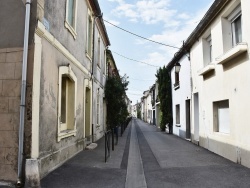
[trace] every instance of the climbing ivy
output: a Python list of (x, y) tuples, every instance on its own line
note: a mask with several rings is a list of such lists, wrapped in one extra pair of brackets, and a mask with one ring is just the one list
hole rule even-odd
[(158, 87), (158, 96), (160, 103), (160, 107), (162, 114), (161, 116), (160, 127), (163, 132), (165, 129), (166, 124), (169, 124), (171, 129), (173, 120), (172, 117), (172, 102), (171, 83), (171, 79), (169, 74), (170, 74), (165, 66), (162, 67), (164, 68), (159, 68), (155, 76), (157, 77)]

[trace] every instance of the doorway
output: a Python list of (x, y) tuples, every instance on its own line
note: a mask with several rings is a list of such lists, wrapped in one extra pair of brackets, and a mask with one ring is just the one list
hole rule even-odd
[(199, 95), (200, 94), (196, 93), (194, 95), (194, 140), (198, 142), (199, 140)]
[(88, 88), (86, 88), (85, 95), (85, 138), (87, 138), (87, 141), (90, 141), (91, 135), (91, 121), (90, 123), (91, 117), (90, 117), (91, 115), (91, 108), (90, 110), (91, 106), (91, 90)]
[(186, 100), (186, 138), (189, 139), (190, 139), (191, 135), (190, 124), (190, 118), (191, 120), (190, 115), (191, 117), (190, 108), (190, 99), (188, 100)]

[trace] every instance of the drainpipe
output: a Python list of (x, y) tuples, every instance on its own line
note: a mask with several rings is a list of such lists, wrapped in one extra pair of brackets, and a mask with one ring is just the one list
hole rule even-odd
[(26, 5), (25, 3), (26, 9), (25, 22), (24, 41), (23, 57), (22, 76), (21, 98), (20, 107), (20, 115), (19, 134), (19, 140), (18, 159), (18, 176), (17, 185), (21, 185), (23, 182), (22, 183), (23, 175), (23, 147), (24, 133), (24, 129), (25, 109), (26, 89), (27, 65), (28, 51), (29, 32), (30, 18), (30, 10), (31, 0), (26, 0)]
[(94, 89), (94, 54), (95, 42), (94, 44), (95, 40), (95, 22), (97, 17), (94, 18), (93, 27), (93, 33), (92, 37), (93, 35), (92, 44), (92, 68), (91, 72), (92, 86), (92, 122), (91, 126), (92, 136), (92, 144), (94, 140), (94, 131), (93, 116), (94, 112), (93, 107), (93, 103), (94, 99), (93, 101), (94, 95), (93, 97)]

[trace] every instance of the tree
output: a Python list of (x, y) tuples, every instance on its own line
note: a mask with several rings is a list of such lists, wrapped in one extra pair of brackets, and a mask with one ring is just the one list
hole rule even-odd
[(166, 130), (165, 129), (166, 124), (169, 124), (169, 129), (171, 129), (173, 120), (172, 117), (172, 102), (171, 83), (171, 79), (168, 71), (166, 67), (165, 66), (162, 68), (158, 69), (156, 74), (158, 85), (158, 95), (160, 103), (160, 108), (162, 113), (161, 117), (160, 126), (162, 131)]
[(113, 128), (121, 123), (125, 122), (125, 121), (129, 114), (127, 109), (126, 98), (126, 93), (127, 87), (129, 83), (126, 79), (126, 75), (122, 77), (117, 76), (109, 77), (106, 82), (105, 89), (105, 96), (107, 103), (107, 123), (109, 127), (109, 128)]
[(138, 119), (142, 119), (141, 114), (141, 104), (137, 104), (136, 109), (137, 107), (137, 117)]

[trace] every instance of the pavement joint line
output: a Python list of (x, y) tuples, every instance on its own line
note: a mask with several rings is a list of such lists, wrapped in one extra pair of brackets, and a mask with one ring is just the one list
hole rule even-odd
[[(142, 131), (140, 127), (139, 123), (142, 123), (139, 121), (134, 122), (137, 124), (137, 131), (140, 132), (140, 133), (142, 136), (141, 140), (142, 139), (143, 139), (145, 143), (144, 142), (144, 146), (147, 145), (149, 150), (150, 150), (152, 155), (156, 161), (155, 161), (157, 164), (157, 168), (162, 168), (161, 164), (160, 166), (160, 161), (153, 151), (154, 150), (150, 147), (152, 146), (150, 145), (148, 140), (147, 140), (145, 135), (144, 134), (145, 131)], [(141, 146), (140, 142), (139, 141), (139, 146)], [(152, 131), (147, 131), (150, 132)]]
[(147, 188), (147, 185), (145, 176), (144, 171), (143, 164), (140, 151), (138, 140), (137, 133), (135, 126), (134, 120), (133, 119), (131, 126), (131, 133), (129, 151), (128, 163), (127, 172), (125, 186), (125, 188)]

